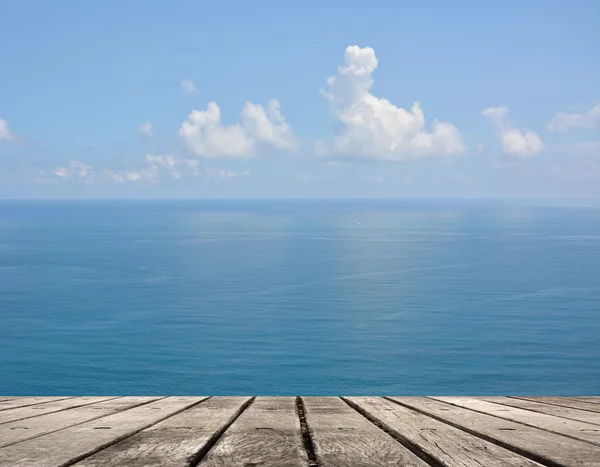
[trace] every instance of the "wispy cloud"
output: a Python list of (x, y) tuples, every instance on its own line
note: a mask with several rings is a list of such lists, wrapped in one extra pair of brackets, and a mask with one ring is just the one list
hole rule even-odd
[(234, 179), (240, 177), (245, 177), (251, 174), (249, 171), (238, 172), (225, 170), (221, 169), (217, 167), (209, 166), (205, 166), (205, 171), (211, 180), (218, 180), (225, 181)]
[(600, 105), (596, 105), (587, 112), (579, 113), (562, 113), (560, 112), (556, 114), (548, 125), (548, 129), (551, 131), (560, 132), (565, 132), (573, 128), (579, 127), (581, 128), (592, 129), (600, 127)]
[(138, 133), (141, 134), (151, 137), (153, 136), (153, 126), (151, 122), (144, 122), (138, 129)]
[(0, 119), (0, 140), (9, 141), (15, 138), (15, 136), (11, 131), (7, 120), (5, 119)]
[(188, 78), (184, 79), (180, 82), (180, 85), (184, 92), (188, 93), (186, 94), (191, 94), (195, 93), (196, 89), (196, 87), (194, 83), (191, 79)]

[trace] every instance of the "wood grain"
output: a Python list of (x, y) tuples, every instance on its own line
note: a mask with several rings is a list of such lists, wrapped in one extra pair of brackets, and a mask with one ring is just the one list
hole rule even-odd
[(593, 403), (600, 404), (600, 396), (576, 396), (572, 397), (565, 397), (565, 399), (572, 399), (586, 401)]
[(391, 399), (458, 427), (477, 436), (494, 442), (515, 451), (549, 465), (568, 467), (574, 466), (587, 467), (600, 467), (600, 448), (585, 442), (577, 440), (492, 416), (469, 410), (428, 398), (420, 397), (392, 397)]
[(308, 458), (303, 443), (299, 418), (296, 408), (295, 397), (259, 397), (242, 414), (237, 420), (225, 433), (199, 464), (202, 467), (249, 467), (253, 466), (268, 467), (308, 467)]
[(435, 399), (447, 402), (451, 404), (509, 420), (567, 436), (600, 445), (600, 428), (596, 425), (539, 413), (517, 408), (500, 405), (485, 401), (480, 399), (467, 397), (433, 397)]
[(140, 405), (158, 399), (157, 397), (125, 397), (119, 399), (103, 402), (59, 412), (48, 414), (33, 418), (11, 422), (0, 425), (0, 447), (9, 445), (85, 422)]
[(565, 418), (592, 424), (600, 425), (600, 412), (593, 412), (560, 406), (548, 404), (541, 402), (503, 397), (483, 397), (482, 399), (487, 401), (532, 411)]
[(427, 461), (432, 460), (446, 467), (470, 467), (479, 465), (489, 467), (538, 467), (542, 465), (487, 441), (473, 436), (463, 431), (422, 414), (384, 399), (375, 397), (351, 397), (346, 399), (367, 415), (376, 420), (384, 427), (391, 432), (404, 444), (424, 456)]
[(199, 397), (169, 397), (106, 416), (98, 419), (50, 433), (0, 449), (0, 467), (57, 467), (71, 464), (131, 435), (136, 433), (198, 402)]
[(378, 428), (349, 406), (338, 397), (304, 397), (303, 401), (305, 409), (305, 414), (320, 467), (344, 467), (348, 466), (365, 467), (383, 467), (402, 466), (427, 467), (426, 463), (382, 430)]
[(600, 404), (589, 402), (585, 400), (574, 399), (561, 397), (509, 397), (512, 399), (526, 400), (565, 407), (567, 407), (593, 412), (600, 413)]
[(39, 404), (16, 408), (0, 411), (0, 424), (2, 424), (13, 421), (21, 420), (59, 411), (83, 406), (108, 400), (118, 398), (114, 396), (110, 397), (87, 397), (79, 397), (66, 399)]
[(233, 421), (239, 414), (250, 399), (249, 397), (213, 397), (115, 444), (75, 464), (78, 467), (94, 467), (117, 466), (140, 467), (186, 467), (213, 442)]
[(0, 402), (0, 411), (2, 411), (22, 407), (49, 402), (66, 399), (69, 397), (64, 397), (19, 397), (5, 400)]

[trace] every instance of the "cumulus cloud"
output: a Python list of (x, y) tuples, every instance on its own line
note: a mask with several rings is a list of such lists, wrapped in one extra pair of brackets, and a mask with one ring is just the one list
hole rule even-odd
[(242, 122), (227, 126), (222, 124), (220, 108), (216, 102), (210, 102), (205, 111), (193, 110), (186, 121), (182, 123), (179, 133), (192, 153), (198, 157), (250, 157), (254, 155), (256, 143), (264, 143), (282, 149), (296, 149), (297, 141), (279, 109), (280, 105), (277, 100), (271, 100), (266, 110), (260, 105), (249, 102), (244, 106), (242, 113)]
[(497, 135), (502, 143), (504, 153), (513, 156), (523, 158), (530, 158), (534, 156), (543, 149), (543, 144), (541, 139), (537, 133), (527, 129), (519, 129), (512, 126), (508, 119), (508, 109), (503, 106), (485, 108), (482, 113), (493, 125)]
[(180, 83), (181, 88), (188, 94), (192, 94), (196, 91), (196, 87), (194, 83), (191, 79), (183, 79)]
[(594, 129), (600, 127), (600, 105), (596, 105), (586, 113), (562, 113), (560, 112), (556, 114), (548, 125), (549, 131), (564, 132), (573, 128), (578, 127), (589, 129)]
[(138, 133), (146, 135), (150, 137), (154, 136), (153, 135), (153, 126), (151, 122), (145, 122), (139, 127), (138, 132)]
[(409, 110), (398, 107), (386, 99), (377, 97), (370, 92), (373, 82), (372, 73), (378, 68), (378, 60), (373, 49), (369, 47), (361, 48), (355, 45), (346, 48), (344, 64), (338, 67), (337, 75), (329, 78), (327, 82), (328, 88), (320, 92), (327, 99), (342, 125), (341, 129), (329, 145), (319, 144), (319, 153), (329, 153), (392, 161), (403, 161), (431, 155), (455, 155), (464, 152), (465, 148), (462, 137), (458, 129), (450, 123), (434, 120), (429, 131), (426, 127), (425, 117), (419, 103), (415, 102)]
[(247, 101), (242, 112), (242, 116), (243, 126), (249, 134), (254, 136), (255, 139), (272, 145), (278, 148), (293, 150), (297, 148), (298, 142), (293, 134), (289, 125), (281, 113), (279, 100), (271, 99), (266, 109), (259, 105)]
[(5, 119), (0, 119), (0, 142), (1, 140), (8, 141), (14, 139), (15, 136), (11, 131), (9, 127), (8, 121)]

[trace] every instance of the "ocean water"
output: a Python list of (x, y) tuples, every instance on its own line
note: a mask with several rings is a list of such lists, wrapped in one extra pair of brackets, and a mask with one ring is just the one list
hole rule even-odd
[(600, 393), (600, 209), (454, 202), (346, 201), (27, 201), (0, 202), (0, 394), (33, 395), (146, 394), (267, 395), (396, 394), (495, 394), (583, 395)]

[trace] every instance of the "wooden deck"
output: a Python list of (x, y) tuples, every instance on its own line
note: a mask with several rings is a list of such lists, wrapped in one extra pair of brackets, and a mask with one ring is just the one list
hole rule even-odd
[(246, 467), (437, 466), (473, 466), (486, 467), (509, 466), (600, 466), (600, 397), (245, 397), (7, 397), (0, 397), (0, 467), (117, 466), (145, 467), (232, 466)]

